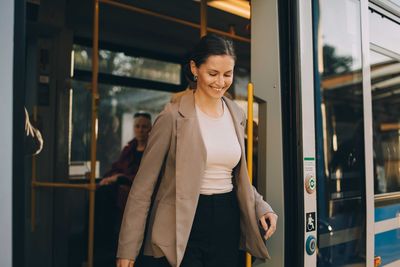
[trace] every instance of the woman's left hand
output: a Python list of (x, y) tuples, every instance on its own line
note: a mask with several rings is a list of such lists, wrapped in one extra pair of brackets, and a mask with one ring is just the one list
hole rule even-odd
[(265, 214), (260, 218), (260, 222), (262, 226), (265, 231), (264, 239), (266, 240), (270, 238), (274, 233), (276, 230), (276, 226), (278, 217), (275, 213), (271, 212), (269, 212)]

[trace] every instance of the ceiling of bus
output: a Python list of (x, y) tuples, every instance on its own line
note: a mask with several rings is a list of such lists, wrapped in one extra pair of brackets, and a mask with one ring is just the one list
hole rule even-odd
[[(166, 55), (177, 59), (181, 59), (187, 51), (188, 48), (192, 47), (199, 37), (199, 29), (169, 21), (159, 18), (135, 12), (121, 9), (108, 4), (100, 3), (100, 35), (99, 37), (101, 41), (125, 47), (129, 47), (161, 55)], [(166, 1), (154, 0), (138, 1), (140, 0), (117, 0), (120, 2), (169, 16), (174, 17), (199, 24), (200, 20), (200, 4), (192, 0), (170, 0)], [(92, 28), (93, 12), (92, 1), (72, 0), (66, 0), (66, 7), (65, 18), (67, 27), (74, 31), (74, 37), (82, 37), (90, 39), (92, 35)], [(249, 27), (250, 21), (246, 19), (209, 7), (208, 10), (208, 27), (215, 28), (227, 32), (229, 31), (229, 27), (233, 25), (237, 35), (249, 38), (250, 36)], [(240, 41), (235, 41), (236, 50), (238, 55), (238, 65), (248, 69), (250, 68), (250, 44)]]

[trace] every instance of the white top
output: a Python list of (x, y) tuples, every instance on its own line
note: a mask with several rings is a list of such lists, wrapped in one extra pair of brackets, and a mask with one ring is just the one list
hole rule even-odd
[(232, 117), (224, 101), (223, 101), (223, 115), (218, 118), (213, 118), (202, 112), (197, 105), (196, 108), (199, 124), (201, 132), (207, 153), (207, 158), (205, 171), (200, 190), (200, 194), (208, 195), (226, 193), (232, 191), (233, 187), (232, 180), (232, 171), (239, 161), (241, 156), (241, 149), (235, 129)]

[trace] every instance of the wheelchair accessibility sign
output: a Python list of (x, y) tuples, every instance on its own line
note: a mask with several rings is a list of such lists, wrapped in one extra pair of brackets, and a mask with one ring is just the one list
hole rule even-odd
[(306, 232), (308, 232), (315, 231), (316, 227), (315, 212), (309, 212), (311, 213), (306, 213)]

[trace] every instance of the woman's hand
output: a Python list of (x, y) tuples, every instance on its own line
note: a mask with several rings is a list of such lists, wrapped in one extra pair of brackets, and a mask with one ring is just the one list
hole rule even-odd
[(101, 186), (108, 185), (116, 182), (118, 177), (122, 175), (118, 173), (111, 176), (107, 177), (106, 177), (101, 180), (99, 184)]
[(116, 263), (116, 267), (133, 267), (134, 265), (134, 261), (129, 259), (123, 259), (117, 258)]
[(275, 213), (271, 212), (269, 212), (265, 214), (260, 218), (260, 222), (262, 226), (265, 231), (264, 239), (266, 240), (270, 238), (274, 233), (276, 230), (276, 226), (278, 217)]

